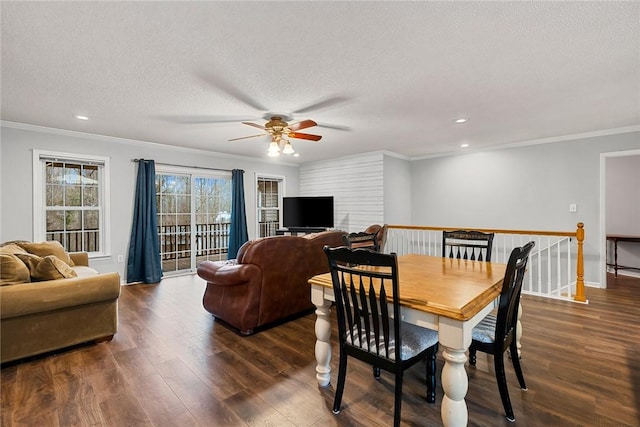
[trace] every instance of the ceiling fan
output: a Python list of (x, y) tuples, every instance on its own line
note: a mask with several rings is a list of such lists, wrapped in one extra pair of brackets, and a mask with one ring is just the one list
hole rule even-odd
[(263, 125), (250, 122), (242, 122), (243, 124), (261, 129), (264, 133), (231, 139), (228, 141), (233, 141), (264, 136), (265, 135), (271, 136), (271, 140), (267, 154), (271, 157), (277, 157), (281, 152), (285, 154), (293, 154), (295, 151), (291, 145), (289, 139), (292, 138), (308, 140), (316, 142), (320, 140), (323, 136), (298, 132), (300, 130), (312, 127), (318, 124), (312, 120), (304, 120), (290, 125), (284, 120), (283, 116), (271, 116), (269, 120)]

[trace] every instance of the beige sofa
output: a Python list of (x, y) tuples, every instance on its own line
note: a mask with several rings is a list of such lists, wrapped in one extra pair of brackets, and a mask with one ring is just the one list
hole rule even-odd
[(0, 252), (0, 364), (86, 342), (111, 339), (117, 331), (117, 301), (120, 291), (120, 279), (118, 273), (99, 273), (88, 266), (88, 255), (84, 253), (67, 254), (58, 242), (36, 243), (17, 241), (1, 244)]

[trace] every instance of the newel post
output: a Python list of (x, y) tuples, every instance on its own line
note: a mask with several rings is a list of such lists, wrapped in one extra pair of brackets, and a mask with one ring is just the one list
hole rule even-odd
[(576, 293), (573, 300), (580, 302), (587, 302), (585, 295), (584, 282), (584, 267), (583, 252), (584, 230), (584, 223), (578, 223), (576, 232), (577, 244), (577, 272), (576, 289)]

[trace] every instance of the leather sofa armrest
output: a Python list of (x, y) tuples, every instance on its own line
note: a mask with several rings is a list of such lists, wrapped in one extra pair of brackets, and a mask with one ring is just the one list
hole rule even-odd
[(197, 272), (200, 277), (210, 283), (220, 286), (236, 286), (245, 284), (261, 274), (261, 270), (256, 264), (238, 264), (221, 261), (204, 261), (197, 267)]
[(88, 253), (86, 252), (70, 252), (69, 255), (74, 264), (78, 266), (89, 266), (89, 262)]

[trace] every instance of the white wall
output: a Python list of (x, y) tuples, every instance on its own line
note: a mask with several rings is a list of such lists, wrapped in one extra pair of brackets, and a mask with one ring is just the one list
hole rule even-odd
[(384, 171), (383, 152), (352, 156), (339, 159), (305, 164), (300, 167), (300, 178), (299, 191), (301, 196), (334, 196), (334, 227), (348, 232), (362, 231), (371, 224), (382, 224), (384, 220)]
[(124, 280), (125, 263), (117, 263), (117, 255), (127, 255), (133, 210), (133, 204), (135, 189), (136, 165), (131, 159), (140, 158), (152, 159), (159, 163), (226, 169), (243, 169), (248, 230), (250, 239), (256, 237), (256, 210), (255, 173), (281, 176), (285, 177), (287, 194), (297, 194), (299, 171), (298, 166), (284, 165), (273, 161), (231, 156), (198, 150), (187, 150), (156, 144), (50, 129), (4, 123), (0, 130), (0, 186), (0, 242), (19, 239), (32, 240), (33, 232), (32, 154), (34, 149), (105, 156), (110, 157), (111, 175), (111, 192), (110, 199), (111, 221), (111, 257), (92, 261), (91, 265), (101, 272), (118, 271)]
[(402, 225), (411, 224), (411, 170), (409, 161), (405, 159), (385, 153), (384, 158), (384, 218), (383, 222), (389, 224), (400, 224)]
[[(628, 150), (640, 148), (640, 131), (538, 145), (534, 145), (447, 157), (411, 161), (412, 203), (411, 224), (419, 225), (455, 227), (574, 231), (578, 222), (585, 223), (585, 282), (599, 286), (601, 263), (601, 241), (603, 234), (599, 219), (600, 153)], [(577, 203), (577, 213), (569, 212), (569, 203)]]
[[(640, 154), (622, 157), (607, 157), (605, 166), (606, 174), (605, 180), (606, 184), (606, 234), (615, 234), (640, 236)], [(640, 243), (620, 242), (618, 246), (618, 265), (640, 268)], [(626, 274), (639, 277), (640, 273), (636, 270), (620, 270), (618, 274)], [(613, 249), (610, 245), (609, 261), (613, 262)]]

